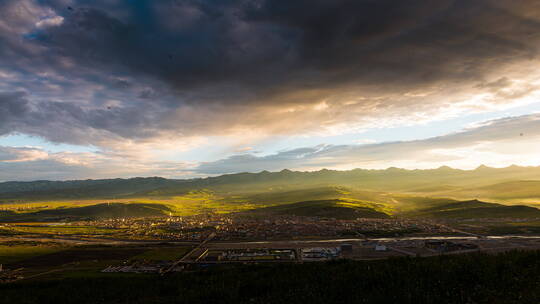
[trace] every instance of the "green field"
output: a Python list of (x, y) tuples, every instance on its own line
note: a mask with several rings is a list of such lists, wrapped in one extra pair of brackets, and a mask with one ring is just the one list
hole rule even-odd
[(141, 254), (132, 257), (133, 260), (162, 261), (178, 260), (186, 254), (192, 249), (189, 247), (175, 247), (173, 248), (157, 248), (149, 250)]
[(261, 216), (263, 217), (269, 215), (285, 215), (310, 216), (329, 217), (339, 219), (373, 218), (389, 218), (390, 216), (383, 212), (377, 211), (373, 204), (368, 203), (350, 202), (337, 199), (335, 200), (318, 200), (301, 202), (261, 208), (241, 213), (247, 215)]
[(15, 234), (19, 235), (30, 234), (59, 235), (69, 236), (72, 235), (113, 235), (124, 231), (124, 229), (115, 229), (103, 228), (92, 226), (83, 226), (79, 225), (75, 226), (69, 225), (52, 225), (48, 223), (16, 223), (18, 224), (8, 226), (10, 229), (4, 228), (4, 231), (9, 235)]
[[(0, 222), (55, 222), (69, 220), (83, 220), (111, 218), (142, 217), (186, 216), (203, 213), (235, 213), (261, 215), (268, 214), (331, 217), (349, 219), (360, 217), (377, 218), (398, 217), (429, 218), (540, 218), (540, 211), (533, 207), (521, 205), (511, 205), (473, 200), (461, 200), (406, 194), (362, 191), (343, 187), (325, 187), (311, 188), (280, 192), (276, 191), (247, 195), (235, 194), (228, 197), (223, 194), (214, 193), (209, 190), (168, 198), (144, 198), (127, 201), (110, 201), (99, 203), (93, 201), (83, 206), (81, 202), (74, 202), (73, 206), (69, 207), (71, 202), (65, 201), (53, 203), (47, 202), (40, 206), (37, 202), (32, 203), (35, 209), (29, 210), (19, 210), (21, 204), (12, 204), (3, 206), (7, 211), (0, 213)], [(47, 232), (64, 231), (68, 234), (86, 233), (82, 227), (70, 231), (69, 226), (59, 227), (40, 227), (40, 229)], [(109, 234), (111, 230), (87, 231), (94, 234)], [(19, 232), (25, 232), (24, 227), (20, 227)], [(8, 233), (0, 227), (0, 233)], [(32, 229), (37, 232), (37, 226)], [(310, 198), (307, 201), (301, 198)]]
[(58, 246), (51, 246), (50, 244), (40, 245), (17, 245), (19, 244), (8, 245), (0, 243), (0, 264), (7, 264), (25, 260), (34, 257), (52, 253), (57, 252), (64, 249), (64, 247)]
[(188, 246), (175, 246), (167, 244), (151, 245), (140, 245), (110, 246), (100, 245), (70, 246), (49, 242), (22, 242), (8, 242), (0, 243), (0, 263), (8, 269), (16, 269), (21, 268), (20, 273), (29, 279), (37, 275), (42, 279), (70, 277), (97, 277), (102, 276), (101, 270), (111, 265), (120, 265), (128, 261), (173, 261), (179, 259), (192, 249)]

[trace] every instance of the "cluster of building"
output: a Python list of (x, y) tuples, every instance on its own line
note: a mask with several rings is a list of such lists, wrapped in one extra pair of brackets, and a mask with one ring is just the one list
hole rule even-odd
[(125, 218), (96, 220), (73, 223), (71, 224), (113, 229), (117, 230), (116, 236), (123, 236), (128, 238), (145, 239), (177, 240), (194, 241), (199, 241), (206, 238), (211, 233), (225, 225), (231, 224), (231, 220), (225, 217), (217, 215), (203, 215), (205, 214), (185, 217), (174, 216), (166, 217)]
[(210, 262), (277, 262), (282, 261), (286, 262), (299, 261), (322, 261), (336, 259), (342, 257), (342, 251), (352, 251), (352, 246), (349, 244), (345, 244), (339, 247), (319, 247), (288, 249), (256, 248), (234, 249), (216, 249), (208, 250), (196, 261), (201, 263)]
[(292, 261), (297, 260), (296, 251), (292, 249), (280, 249), (258, 248), (253, 249), (236, 249), (214, 250), (208, 250), (196, 260), (204, 262), (232, 262), (236, 261), (240, 262), (259, 261)]
[[(252, 263), (281, 262), (298, 263), (324, 261), (339, 259), (365, 260), (404, 256), (421, 257), (452, 253), (463, 253), (487, 249), (479, 245), (478, 242), (491, 242), (480, 240), (470, 241), (466, 239), (457, 240), (437, 239), (406, 239), (404, 240), (371, 240), (355, 241), (350, 243), (340, 242), (333, 242), (326, 244), (314, 245), (318, 242), (309, 242), (304, 245), (295, 242), (289, 243), (289, 247), (279, 247), (282, 242), (266, 242), (261, 246), (260, 242), (232, 243), (220, 242), (199, 248), (201, 250), (193, 250), (178, 261), (136, 261), (129, 265), (125, 264), (132, 262), (126, 261), (123, 265), (106, 267), (102, 272), (160, 273), (165, 273), (169, 271), (180, 271), (224, 263)], [(227, 246), (237, 246), (232, 248)]]
[(341, 247), (317, 247), (315, 248), (305, 248), (301, 249), (301, 257), (302, 261), (319, 261), (335, 259), (341, 256)]
[(2, 264), (0, 264), (0, 283), (6, 283), (16, 281), (24, 278), (20, 273), (20, 269), (12, 270), (4, 269)]
[(174, 216), (167, 217), (110, 219), (70, 223), (70, 226), (77, 225), (115, 230), (114, 236), (137, 239), (149, 239), (193, 241), (199, 241), (208, 237), (211, 233), (215, 233), (215, 239), (223, 241), (236, 240), (271, 240), (292, 239), (309, 236), (326, 238), (331, 237), (375, 237), (386, 236), (390, 237), (413, 234), (438, 235), (452, 233), (451, 228), (432, 222), (409, 219), (374, 219), (360, 218), (353, 220), (342, 220), (329, 218), (298, 216), (274, 216), (263, 218), (249, 218), (236, 216), (232, 214), (204, 214), (184, 217)]
[[(150, 262), (144, 261), (137, 261), (129, 265), (109, 266), (100, 272), (107, 273), (162, 273), (165, 269), (169, 269), (173, 265), (173, 261)], [(183, 266), (179, 266), (172, 269), (172, 271), (179, 272), (183, 270)]]
[(423, 222), (407, 219), (367, 219), (361, 218), (354, 220), (342, 220), (314, 217), (288, 216), (279, 216), (262, 219), (235, 219), (231, 220), (229, 225), (224, 225), (216, 228), (216, 239), (225, 240), (259, 239), (268, 240), (286, 239), (307, 236), (332, 237), (364, 237), (372, 234), (390, 236), (396, 236), (404, 234), (418, 233), (431, 234), (444, 234), (452, 232), (448, 228), (435, 223)]
[(434, 250), (438, 252), (448, 252), (468, 250), (473, 250), (478, 249), (478, 246), (474, 244), (470, 243), (457, 242), (453, 242), (445, 240), (431, 240), (425, 242), (424, 246), (427, 248)]

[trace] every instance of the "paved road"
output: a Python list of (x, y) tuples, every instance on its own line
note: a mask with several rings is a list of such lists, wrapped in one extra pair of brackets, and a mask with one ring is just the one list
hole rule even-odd
[(213, 239), (216, 235), (215, 233), (211, 233), (208, 237), (197, 246), (194, 248), (171, 266), (169, 268), (162, 272), (162, 275), (168, 273), (172, 271), (179, 265), (187, 260), (192, 254), (200, 249), (207, 243)]
[(439, 226), (450, 230), (456, 233), (458, 233), (466, 235), (473, 236), (479, 238), (485, 238), (485, 236), (468, 232), (462, 230), (456, 229), (452, 227), (442, 224), (436, 224)]

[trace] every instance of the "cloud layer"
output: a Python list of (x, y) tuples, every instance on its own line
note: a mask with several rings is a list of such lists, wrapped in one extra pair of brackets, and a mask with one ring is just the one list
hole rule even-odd
[(164, 134), (178, 136), (205, 136), (254, 129), (262, 134), (327, 133), (345, 132), (380, 124), (391, 124), (400, 116), (413, 121), (422, 121), (469, 111), (480, 111), (517, 102), (537, 91), (539, 72), (525, 73), (524, 68), (538, 64), (540, 6), (535, 0), (506, 2), (491, 0), (471, 1), (445, 0), (435, 3), (423, 1), (396, 2), (387, 0), (289, 1), (285, 3), (260, 0), (246, 1), (138, 1), (135, 5), (127, 1), (53, 1), (7, 0), (1, 3), (0, 43), (2, 104), (20, 107), (1, 114), (10, 117), (1, 130), (3, 134), (15, 131), (39, 135), (54, 141), (105, 145), (103, 138), (136, 139), (158, 138)]

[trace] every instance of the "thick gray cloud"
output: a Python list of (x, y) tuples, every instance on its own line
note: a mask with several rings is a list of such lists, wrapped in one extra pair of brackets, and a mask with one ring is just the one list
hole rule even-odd
[[(104, 136), (109, 138), (120, 137), (130, 138), (134, 129), (141, 130), (136, 134), (140, 138), (156, 134), (152, 130), (154, 123), (152, 113), (141, 113), (138, 107), (124, 107), (120, 109), (116, 107), (100, 108), (92, 108), (84, 107), (75, 103), (63, 102), (48, 102), (30, 103), (25, 92), (11, 92), (9, 93), (0, 93), (0, 136), (14, 131), (41, 136), (55, 142), (67, 142), (85, 145), (89, 145), (100, 142)], [(93, 129), (93, 133), (88, 132)]]
[(10, 132), (15, 128), (14, 123), (19, 119), (24, 116), (30, 111), (28, 107), (28, 103), (26, 99), (24, 99), (24, 93), (18, 92), (12, 93), (0, 93), (0, 134), (4, 134)]
[[(264, 94), (276, 94), (283, 90), (291, 90), (293, 86), (309, 87), (314, 85), (328, 87), (350, 83), (377, 86), (423, 84), (441, 79), (459, 81), (470, 80), (481, 76), (494, 65), (536, 55), (539, 37), (537, 29), (540, 25), (536, 16), (523, 16), (539, 5), (534, 1), (518, 1), (511, 5), (489, 0), (473, 1), (446, 0), (434, 2), (418, 1), (361, 0), (313, 1), (296, 0), (287, 2), (265, 1), (166, 1), (159, 3), (144, 1), (125, 9), (132, 12), (129, 18), (122, 18), (110, 13), (106, 7), (78, 7), (73, 11), (62, 11), (65, 21), (59, 26), (37, 32), (35, 39), (57, 55), (73, 58), (80, 65), (113, 69), (153, 76), (168, 82), (179, 91), (230, 83), (237, 85), (239, 89)], [(237, 102), (256, 101), (248, 98)], [(226, 95), (219, 99), (229, 99)]]
[[(396, 117), (404, 113), (426, 117), (461, 100), (468, 91), (491, 92), (497, 99), (492, 103), (508, 102), (534, 91), (536, 87), (522, 87), (509, 93), (496, 88), (510, 86), (516, 78), (514, 64), (536, 64), (540, 39), (540, 4), (535, 0), (504, 1), (488, 0), (395, 1), (391, 0), (303, 0), (285, 1), (259, 0), (215, 1), (211, 0), (131, 1), (3, 0), (0, 6), (0, 100), (6, 107), (0, 114), (7, 119), (0, 123), (0, 133), (21, 132), (41, 136), (53, 141), (100, 145), (108, 139), (144, 140), (166, 134), (175, 136), (218, 135), (236, 130), (257, 128), (269, 133), (298, 133), (350, 123), (370, 124), (369, 117)], [(500, 71), (510, 74), (492, 76)]]

